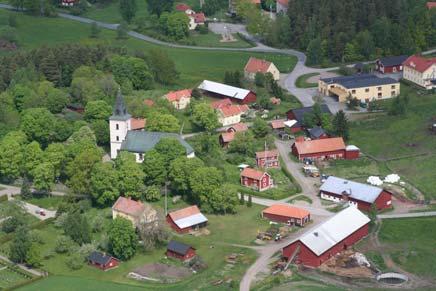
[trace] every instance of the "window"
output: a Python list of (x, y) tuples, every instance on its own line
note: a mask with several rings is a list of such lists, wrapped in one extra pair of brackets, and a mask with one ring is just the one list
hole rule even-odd
[(119, 141), (119, 136), (116, 136), (116, 141)]
[(139, 155), (139, 160), (142, 161), (143, 159), (143, 155), (141, 152)]
[(378, 93), (378, 98), (382, 98), (382, 93)]
[(366, 87), (365, 92), (369, 92), (370, 90), (371, 89), (367, 88)]
[(119, 130), (119, 124), (116, 124), (116, 130)]
[(396, 91), (391, 91), (391, 96), (395, 96), (396, 95)]
[(377, 88), (379, 92), (380, 91), (382, 90), (382, 87), (379, 87)]
[(397, 86), (393, 85), (392, 84), (391, 89), (395, 89), (396, 87)]
[(352, 90), (352, 94), (355, 94), (356, 92), (356, 90)]

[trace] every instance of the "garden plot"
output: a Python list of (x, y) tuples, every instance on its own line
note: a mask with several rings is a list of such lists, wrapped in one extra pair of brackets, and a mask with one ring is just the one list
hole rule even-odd
[(148, 264), (138, 268), (129, 273), (129, 277), (140, 280), (152, 281), (161, 282), (175, 282), (187, 277), (191, 275), (192, 271), (186, 267), (182, 267), (170, 265), (159, 263), (154, 263), (152, 264)]
[(23, 273), (23, 272), (19, 270), (15, 270), (15, 269), (3, 264), (0, 261), (0, 290), (11, 288), (19, 284), (21, 284), (33, 278), (31, 276)]

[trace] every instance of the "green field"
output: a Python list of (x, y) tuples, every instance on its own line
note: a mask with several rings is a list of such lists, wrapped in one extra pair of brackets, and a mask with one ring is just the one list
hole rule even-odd
[(436, 217), (431, 218), (393, 219), (383, 220), (382, 226), (379, 235), (380, 240), (382, 244), (387, 246), (385, 249), (391, 256), (395, 263), (407, 271), (420, 276), (436, 278), (435, 250), (436, 242), (436, 233), (434, 230), (436, 223)]
[(319, 84), (315, 83), (308, 82), (308, 79), (314, 76), (317, 76), (321, 74), (317, 73), (310, 73), (308, 74), (302, 75), (297, 78), (296, 83), (296, 87), (299, 88), (311, 88), (319, 86), (317, 85)]
[(61, 203), (63, 199), (63, 197), (58, 197), (54, 196), (56, 197), (34, 197), (25, 201), (31, 204), (33, 204), (45, 209), (52, 210), (56, 210), (60, 202)]
[[(387, 168), (381, 162), (378, 167), (382, 174), (395, 172), (411, 183), (422, 192), (427, 199), (436, 199), (436, 180), (432, 169), (436, 169), (436, 156), (434, 156), (436, 147), (436, 135), (432, 135), (427, 128), (433, 123), (432, 118), (436, 116), (436, 94), (417, 94), (417, 90), (404, 84), (401, 84), (402, 93), (408, 96), (410, 100), (408, 106), (406, 116), (392, 116), (385, 114), (369, 114), (364, 118), (352, 122), (350, 131), (351, 135), (351, 140), (347, 143), (356, 145), (365, 153), (373, 156), (381, 161), (389, 160), (386, 162)], [(389, 101), (387, 101), (385, 106), (389, 107)], [(371, 172), (377, 168), (373, 166)]]
[[(229, 70), (242, 70), (250, 56), (266, 59), (275, 63), (281, 72), (291, 72), (296, 63), (296, 57), (284, 55), (263, 53), (232, 52), (226, 51), (183, 49), (163, 47), (132, 38), (121, 40), (116, 39), (116, 32), (107, 30), (102, 30), (99, 39), (92, 39), (89, 37), (90, 33), (90, 25), (80, 23), (60, 18), (52, 18), (34, 17), (17, 13), (17, 35), (19, 48), (24, 49), (30, 49), (39, 47), (45, 45), (50, 46), (63, 43), (102, 44), (119, 47), (124, 47), (132, 52), (137, 51), (146, 52), (151, 49), (158, 49), (166, 51), (175, 62), (177, 70), (180, 72), (180, 79), (177, 84), (179, 87), (186, 86), (192, 87), (205, 79), (209, 79), (217, 81), (222, 81), (225, 72)], [(6, 24), (9, 12), (4, 10), (0, 10), (0, 24)]]

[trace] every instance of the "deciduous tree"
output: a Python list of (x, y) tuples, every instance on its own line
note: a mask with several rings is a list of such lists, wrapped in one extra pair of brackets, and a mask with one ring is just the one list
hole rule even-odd
[(108, 232), (109, 242), (110, 248), (115, 257), (119, 258), (123, 260), (127, 260), (131, 258), (136, 252), (138, 240), (135, 230), (130, 220), (118, 217), (113, 220)]
[(94, 166), (91, 172), (90, 187), (91, 185), (90, 191), (93, 198), (98, 204), (103, 205), (107, 205), (112, 203), (119, 197), (120, 193), (118, 189), (118, 174), (114, 167), (112, 163), (108, 163), (98, 162)]

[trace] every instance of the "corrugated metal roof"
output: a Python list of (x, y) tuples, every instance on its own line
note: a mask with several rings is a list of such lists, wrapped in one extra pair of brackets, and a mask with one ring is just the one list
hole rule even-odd
[(231, 86), (224, 84), (207, 80), (204, 80), (198, 87), (198, 89), (201, 89), (210, 92), (233, 98), (242, 100), (251, 92), (248, 90)]
[(322, 224), (304, 234), (299, 240), (303, 243), (317, 255), (319, 256), (368, 223), (371, 220), (356, 208), (350, 206), (337, 214)]
[(174, 222), (178, 227), (182, 229), (185, 228), (200, 224), (208, 221), (208, 219), (201, 213), (197, 213), (197, 214), (176, 220)]
[(373, 203), (381, 193), (383, 189), (369, 185), (352, 181), (347, 180), (332, 176), (327, 178), (327, 179), (320, 188), (320, 191), (324, 191), (341, 195), (345, 192), (349, 193), (349, 196), (354, 199), (370, 203)]
[(139, 153), (144, 153), (153, 149), (158, 142), (163, 138), (173, 138), (179, 141), (181, 145), (185, 147), (187, 155), (191, 154), (194, 150), (180, 135), (172, 133), (153, 132), (143, 131), (128, 131), (126, 138), (122, 143), (121, 150), (125, 150), (130, 152)]

